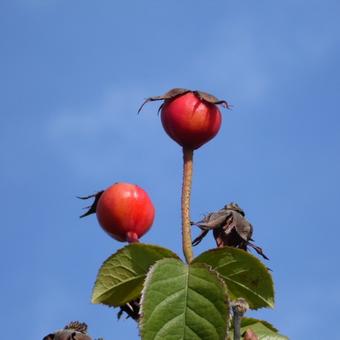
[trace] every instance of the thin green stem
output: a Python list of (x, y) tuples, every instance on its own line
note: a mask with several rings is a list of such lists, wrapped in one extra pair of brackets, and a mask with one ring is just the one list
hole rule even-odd
[(191, 263), (193, 256), (191, 234), (191, 230), (190, 207), (190, 199), (192, 182), (193, 160), (193, 150), (189, 149), (183, 148), (183, 176), (182, 193), (181, 202), (182, 224), (182, 242), (183, 252), (187, 263)]

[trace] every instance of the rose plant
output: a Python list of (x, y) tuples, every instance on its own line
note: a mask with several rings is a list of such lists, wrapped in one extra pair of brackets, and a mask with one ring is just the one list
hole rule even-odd
[[(253, 227), (245, 218), (244, 211), (235, 203), (230, 204), (218, 211), (207, 215), (201, 222), (192, 222), (190, 215), (190, 202), (194, 152), (217, 135), (223, 118), (218, 105), (230, 108), (228, 103), (205, 92), (177, 88), (169, 91), (163, 95), (147, 98), (139, 110), (139, 113), (146, 102), (163, 101), (159, 109), (162, 124), (166, 133), (183, 148), (183, 177), (181, 203), (182, 223), (182, 245), (185, 262), (176, 254), (170, 250), (159, 246), (140, 243), (140, 239), (152, 225), (155, 211), (148, 194), (138, 186), (126, 183), (116, 183), (104, 191), (83, 198), (93, 198), (94, 202), (82, 217), (96, 213), (99, 223), (106, 232), (116, 240), (129, 243), (108, 258), (99, 269), (92, 296), (92, 302), (119, 308), (119, 316), (125, 313), (138, 323), (142, 340), (170, 339), (187, 340), (204, 339), (208, 340), (239, 339), (286, 339), (272, 325), (265, 321), (244, 317), (248, 309), (270, 308), (274, 307), (274, 288), (271, 272), (259, 259), (247, 251), (250, 246), (266, 259), (262, 249), (252, 244)], [(193, 247), (202, 240), (209, 230), (213, 230), (218, 248), (208, 250), (194, 258)], [(196, 224), (201, 230), (201, 235), (192, 242), (191, 227)]]

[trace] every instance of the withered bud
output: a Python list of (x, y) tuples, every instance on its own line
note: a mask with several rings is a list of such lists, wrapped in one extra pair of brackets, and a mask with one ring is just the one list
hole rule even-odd
[(198, 226), (202, 231), (200, 235), (193, 241), (193, 245), (195, 246), (200, 243), (210, 230), (213, 230), (213, 234), (218, 248), (226, 246), (230, 246), (248, 251), (248, 247), (252, 247), (256, 252), (266, 259), (269, 259), (263, 252), (261, 248), (252, 243), (253, 228), (249, 221), (245, 217), (245, 212), (235, 203), (231, 203), (226, 205), (221, 209), (216, 212), (212, 212), (207, 215), (200, 221), (196, 222), (192, 222), (192, 225)]
[(71, 322), (66, 326), (65, 326), (63, 330), (59, 330), (44, 337), (43, 340), (92, 340), (92, 338), (88, 335), (87, 334), (87, 324), (85, 323), (81, 323), (77, 321), (73, 322)]
[(236, 313), (241, 316), (242, 316), (249, 310), (249, 306), (248, 302), (244, 299), (243, 298), (239, 298), (236, 300), (231, 302), (231, 306), (234, 313)]

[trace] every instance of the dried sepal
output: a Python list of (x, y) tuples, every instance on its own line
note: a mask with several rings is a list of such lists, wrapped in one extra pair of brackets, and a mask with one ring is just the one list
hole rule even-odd
[(55, 334), (53, 333), (51, 333), (47, 335), (41, 340), (54, 340), (55, 338)]
[(242, 316), (249, 310), (249, 305), (247, 301), (243, 298), (239, 298), (234, 301), (231, 302), (231, 305), (233, 312), (238, 314)]
[(87, 331), (88, 327), (86, 323), (82, 323), (78, 321), (73, 321), (64, 327), (65, 331), (66, 329), (70, 329), (84, 334), (87, 334)]
[(230, 106), (226, 100), (221, 100), (214, 96), (208, 93), (201, 91), (191, 91), (201, 99), (209, 103), (217, 105), (221, 105), (226, 108), (230, 110)]
[[(208, 93), (202, 91), (185, 89), (183, 88), (173, 88), (164, 94), (159, 96), (153, 96), (146, 99), (145, 100), (140, 107), (138, 111), (139, 114), (145, 104), (151, 101), (157, 101), (164, 100), (162, 101), (173, 99), (180, 96), (184, 95), (190, 92), (194, 94), (198, 97), (203, 101), (213, 104), (217, 105), (221, 105), (226, 108), (230, 110), (230, 106), (227, 101), (218, 99), (218, 98)], [(163, 104), (159, 107), (158, 112), (159, 112), (163, 106)]]
[(261, 247), (256, 246), (254, 243), (250, 242), (249, 241), (247, 245), (254, 249), (257, 253), (267, 260), (269, 260), (269, 259), (264, 253)]
[(123, 315), (123, 313), (126, 313), (127, 314), (126, 318), (131, 318), (136, 321), (140, 320), (139, 319), (140, 305), (140, 299), (136, 299), (119, 307), (120, 309), (118, 312), (117, 316), (119, 320)]
[(201, 234), (193, 240), (192, 244), (195, 246), (199, 244), (209, 231), (213, 229), (213, 234), (218, 248), (229, 246), (241, 249), (247, 251), (249, 246), (252, 248), (261, 256), (268, 260), (268, 258), (264, 253), (262, 249), (250, 241), (252, 241), (253, 227), (245, 217), (244, 211), (235, 203), (230, 203), (218, 211), (210, 213), (204, 217), (201, 221), (190, 223), (197, 226), (201, 229)]
[(80, 216), (80, 218), (82, 218), (90, 215), (97, 212), (96, 211), (97, 205), (100, 197), (103, 193), (105, 191), (100, 191), (96, 193), (88, 196), (78, 196), (77, 198), (84, 200), (94, 198), (94, 200), (93, 204), (84, 208), (84, 209), (88, 209), (85, 213)]
[[(197, 237), (192, 241), (192, 245), (195, 246), (199, 244), (207, 234), (208, 234), (209, 230), (202, 230), (199, 236)], [(193, 223), (192, 224), (193, 226)]]
[(45, 340), (92, 340), (92, 339), (87, 333), (87, 328), (88, 328), (86, 323), (82, 323), (77, 321), (73, 321), (64, 327), (64, 329), (49, 334), (42, 339)]

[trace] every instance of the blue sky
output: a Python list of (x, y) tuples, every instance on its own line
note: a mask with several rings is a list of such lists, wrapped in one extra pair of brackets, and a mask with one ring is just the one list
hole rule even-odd
[[(37, 339), (75, 319), (87, 322), (94, 337), (109, 339), (138, 339), (138, 330), (131, 320), (117, 321), (115, 310), (90, 304), (90, 295), (97, 271), (102, 262), (123, 245), (111, 239), (98, 227), (95, 217), (79, 221), (82, 205), (74, 196), (88, 194), (104, 188), (117, 181), (136, 182), (150, 193), (157, 210), (154, 227), (142, 240), (170, 248), (180, 253), (180, 225), (179, 202), (181, 174), (181, 150), (163, 131), (157, 113), (158, 104), (149, 104), (138, 117), (136, 111), (145, 97), (161, 94), (174, 86), (205, 90), (229, 101), (233, 106), (233, 111), (224, 111), (222, 129), (216, 138), (196, 152), (192, 204), (193, 220), (232, 201), (238, 202), (254, 226), (254, 239), (268, 254), (276, 285), (276, 306), (274, 310), (260, 310), (252, 315), (271, 322), (292, 339), (322, 339), (334, 334), (340, 302), (340, 274), (338, 270), (340, 141), (339, 96), (340, 74), (339, 66), (340, 46), (339, 2), (334, 0), (238, 1), (128, 1), (2, 0), (0, 4), (0, 91), (0, 135), (2, 231), (0, 253), (2, 260), (1, 301), (2, 338), (7, 339)], [(197, 248), (196, 253), (215, 245), (210, 237)]]

